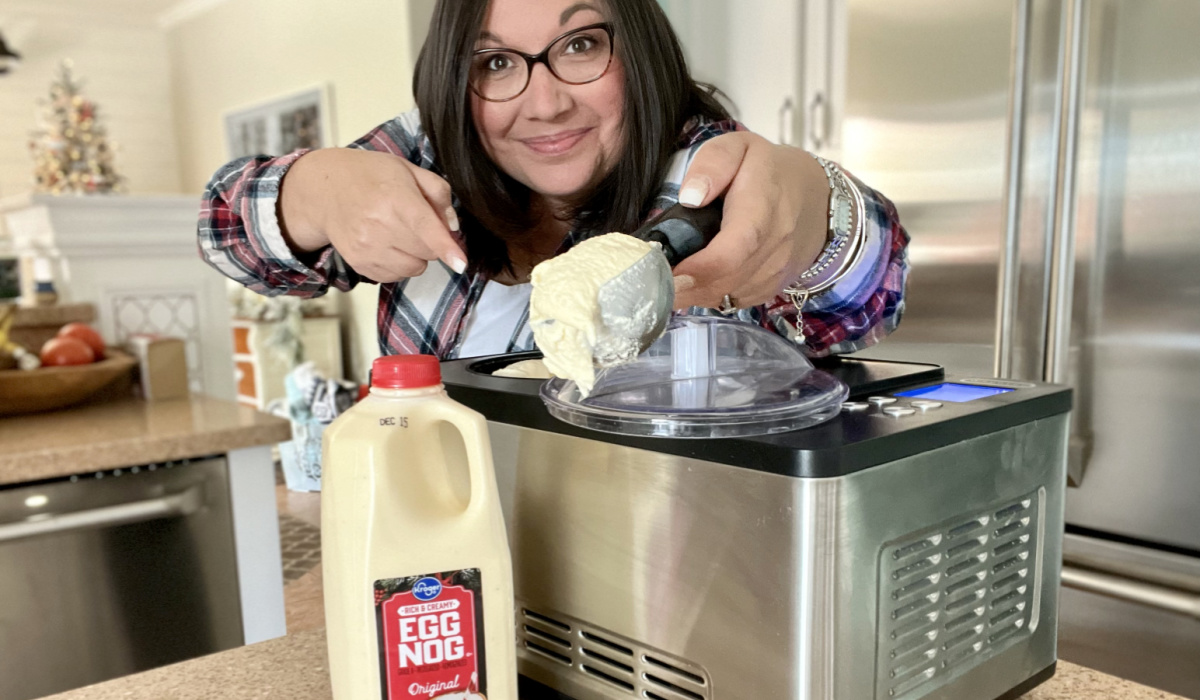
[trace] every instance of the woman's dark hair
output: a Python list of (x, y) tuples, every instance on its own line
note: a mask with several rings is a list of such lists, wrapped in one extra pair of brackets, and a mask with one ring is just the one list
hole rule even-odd
[[(586, 232), (633, 231), (648, 212), (686, 122), (696, 116), (728, 120), (728, 112), (715, 97), (715, 88), (695, 82), (689, 75), (680, 45), (663, 11), (655, 0), (598, 0), (613, 28), (616, 55), (623, 64), (626, 82), (622, 129), (623, 149), (611, 171), (569, 211), (575, 228)], [(487, 155), (473, 124), (468, 93), (469, 66), (486, 12), (488, 0), (439, 0), (414, 73), (414, 92), (424, 130), (432, 142), (438, 165), (462, 205), (460, 218), (472, 266), (491, 274), (511, 267), (505, 242), (519, 237), (534, 225), (529, 189), (504, 173)]]

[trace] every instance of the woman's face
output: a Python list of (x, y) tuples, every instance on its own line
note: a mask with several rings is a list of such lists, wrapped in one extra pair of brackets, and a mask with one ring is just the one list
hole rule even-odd
[[(624, 70), (615, 52), (609, 69), (600, 79), (581, 85), (566, 84), (554, 76), (543, 62), (534, 66), (524, 93), (507, 102), (490, 102), (471, 92), (471, 106), (474, 124), (489, 157), (506, 173), (553, 203), (565, 200), (586, 190), (610, 171), (621, 150), (621, 126), (624, 103)], [(553, 40), (572, 30), (608, 20), (597, 0), (491, 0), (476, 49), (506, 48), (533, 55), (542, 52)]]

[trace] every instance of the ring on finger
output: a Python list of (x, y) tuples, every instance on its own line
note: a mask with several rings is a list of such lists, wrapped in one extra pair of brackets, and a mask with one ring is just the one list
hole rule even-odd
[(723, 314), (731, 314), (737, 311), (737, 305), (732, 295), (726, 294), (717, 310)]

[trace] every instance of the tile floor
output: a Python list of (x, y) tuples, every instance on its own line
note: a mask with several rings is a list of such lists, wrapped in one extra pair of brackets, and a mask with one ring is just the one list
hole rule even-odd
[(280, 527), (281, 547), (285, 583), (296, 579), (320, 563), (320, 492), (296, 492), (288, 490), (277, 464), (276, 471), (276, 502)]
[(279, 516), (284, 579), (285, 610), (288, 633), (324, 626), (323, 595), (320, 562), (320, 493), (290, 492), (284, 484), (281, 473), (277, 471), (276, 497)]
[(279, 521), (284, 580), (285, 584), (295, 580), (307, 573), (320, 563), (320, 531), (319, 527), (291, 515), (280, 512)]

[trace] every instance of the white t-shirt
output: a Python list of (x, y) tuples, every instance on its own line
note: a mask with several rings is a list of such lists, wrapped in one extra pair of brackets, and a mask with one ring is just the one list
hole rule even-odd
[(528, 321), (531, 284), (504, 285), (490, 280), (485, 286), (478, 301), (470, 312), (465, 326), (458, 356), (463, 358), (497, 354), (530, 349), (534, 347), (531, 330)]

